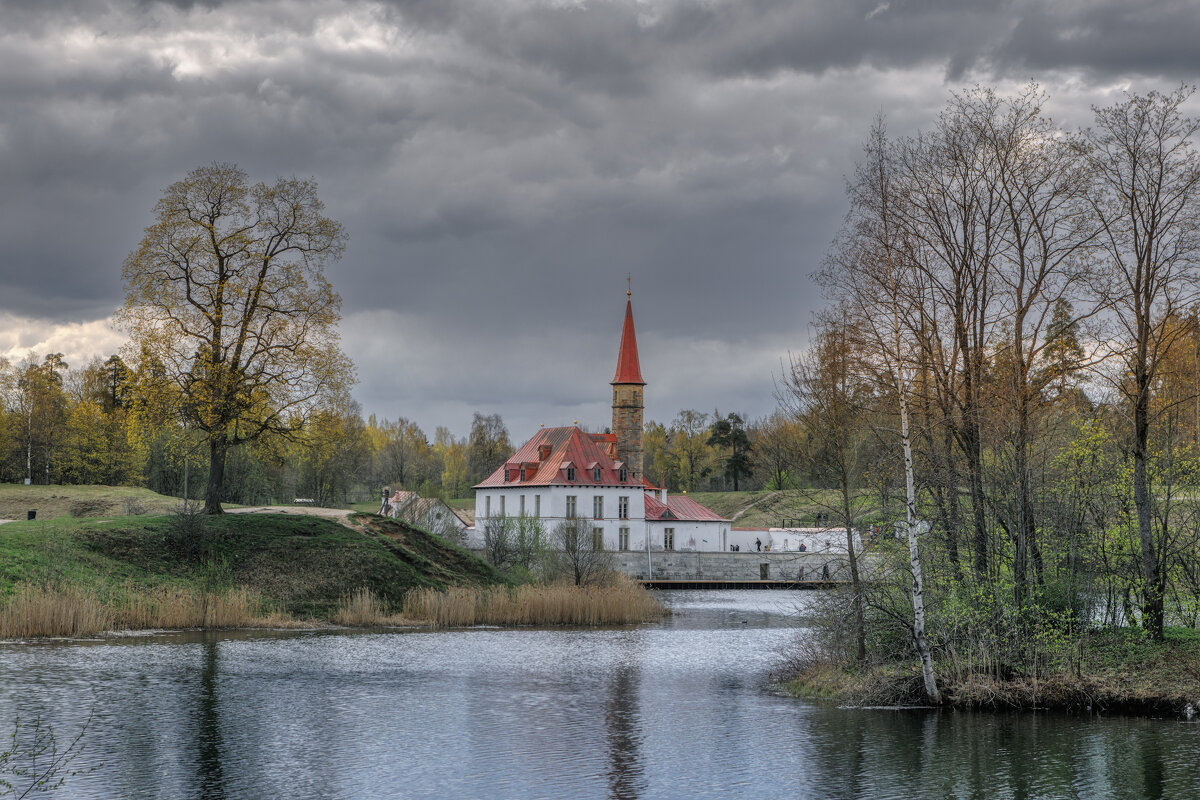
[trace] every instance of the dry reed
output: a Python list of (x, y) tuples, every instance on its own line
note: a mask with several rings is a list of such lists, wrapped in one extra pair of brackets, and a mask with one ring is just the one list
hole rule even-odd
[(396, 624), (400, 622), (399, 617), (389, 614), (385, 603), (374, 595), (370, 589), (364, 586), (343, 598), (331, 621), (339, 625), (354, 626), (364, 626)]
[(0, 609), (0, 638), (71, 636), (91, 635), (111, 630), (251, 627), (265, 625), (277, 626), (286, 622), (277, 613), (261, 614), (261, 600), (244, 588), (234, 588), (218, 593), (205, 593), (182, 588), (164, 588), (148, 591), (136, 591), (127, 587), (117, 596), (103, 601), (93, 590), (20, 584)]
[(111, 612), (97, 597), (93, 591), (70, 588), (53, 588), (29, 584), (19, 584), (0, 611), (0, 637), (4, 638), (90, 635), (111, 628)]
[(557, 584), (546, 586), (525, 585), (516, 588), (498, 587), (453, 587), (447, 590), (419, 589), (411, 591), (405, 598), (404, 615), (411, 620), (444, 627), (481, 625), (520, 626), (552, 626), (557, 625), (590, 626), (637, 623), (656, 619), (665, 613), (662, 604), (644, 589), (630, 582), (619, 582), (613, 585), (597, 587)]

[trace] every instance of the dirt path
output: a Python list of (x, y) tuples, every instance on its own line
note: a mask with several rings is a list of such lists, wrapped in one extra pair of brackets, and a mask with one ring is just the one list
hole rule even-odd
[(773, 491), (749, 504), (734, 514), (731, 518), (731, 522), (735, 521), (742, 516), (748, 511), (758, 505), (780, 494), (780, 491)]

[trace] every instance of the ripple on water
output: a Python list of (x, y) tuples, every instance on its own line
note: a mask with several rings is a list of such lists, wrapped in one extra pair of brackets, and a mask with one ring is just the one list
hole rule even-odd
[(500, 630), (223, 636), (185, 635), (71, 645), (0, 646), (0, 719), (40, 712), (61, 731), (72, 731), (95, 705), (97, 716), (81, 765), (96, 771), (70, 780), (67, 797), (293, 798), (601, 798), (783, 797), (798, 798), (1007, 797), (1109, 797), (1200, 796), (1193, 766), (1199, 728), (1152, 721), (886, 711), (849, 711), (777, 697), (765, 691), (764, 676), (797, 635), (795, 609), (803, 593), (749, 592), (668, 594), (674, 615), (662, 624), (606, 630)]

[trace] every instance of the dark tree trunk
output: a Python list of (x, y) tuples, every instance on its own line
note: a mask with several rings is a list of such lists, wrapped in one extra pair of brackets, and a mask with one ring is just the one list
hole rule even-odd
[(214, 515), (223, 514), (221, 503), (225, 463), (229, 445), (225, 436), (210, 438), (210, 464), (205, 499), (205, 513)]
[(1136, 389), (1134, 408), (1134, 425), (1135, 431), (1133, 491), (1138, 523), (1138, 531), (1141, 548), (1142, 591), (1143, 595), (1142, 623), (1153, 639), (1162, 640), (1164, 633), (1164, 610), (1163, 583), (1158, 554), (1154, 542), (1152, 524), (1152, 506), (1149, 489), (1148, 465), (1149, 407), (1149, 376), (1139, 368), (1135, 373)]

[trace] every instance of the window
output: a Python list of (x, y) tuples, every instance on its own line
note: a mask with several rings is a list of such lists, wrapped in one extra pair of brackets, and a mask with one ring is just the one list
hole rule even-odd
[(520, 471), (519, 478), (520, 481), (526, 481), (526, 471), (523, 467)]
[(599, 483), (601, 480), (601, 468), (595, 467), (592, 471), (592, 478), (593, 482)]
[(534, 502), (534, 515), (540, 518), (541, 514), (540, 503), (540, 494), (535, 495)]
[(593, 550), (599, 551), (604, 550), (603, 532), (603, 528), (599, 527), (594, 527), (592, 530), (592, 540)]
[(490, 495), (485, 497), (485, 517), (490, 517), (491, 515), (490, 511), (491, 507), (491, 499)]
[(603, 502), (603, 496), (594, 496), (593, 501), (593, 518), (599, 520), (604, 519)]
[(621, 519), (629, 519), (629, 496), (620, 496), (618, 504), (618, 517)]
[(500, 516), (505, 516), (506, 512), (506, 497), (502, 494), (499, 499), (500, 499)]
[(576, 479), (576, 472), (574, 467), (567, 467), (567, 482), (574, 482)]
[(664, 550), (672, 551), (674, 550), (675, 536), (675, 528), (664, 528)]
[(566, 518), (571, 519), (576, 518), (576, 496), (566, 496)]
[(623, 483), (628, 480), (628, 472), (627, 468), (623, 467), (619, 469), (619, 481)]
[(619, 527), (618, 544), (619, 550), (625, 551), (629, 550), (629, 527)]
[(520, 515), (524, 516), (526, 511), (525, 495), (521, 494), (519, 500), (519, 511)]

